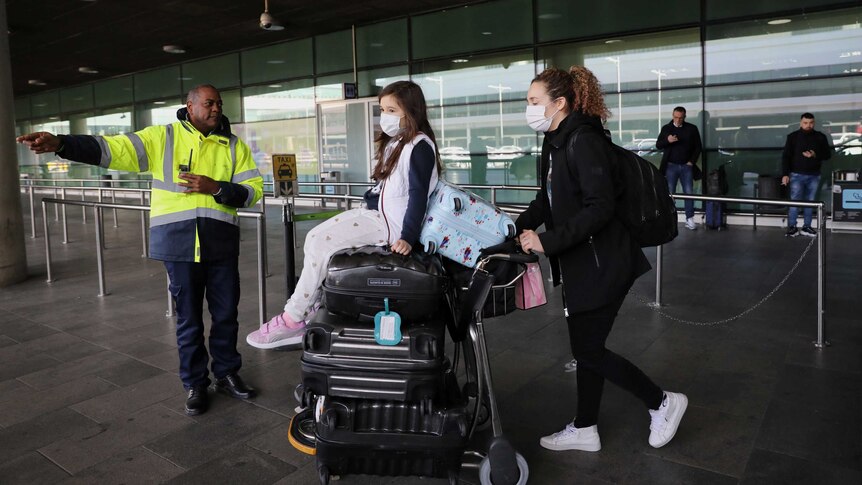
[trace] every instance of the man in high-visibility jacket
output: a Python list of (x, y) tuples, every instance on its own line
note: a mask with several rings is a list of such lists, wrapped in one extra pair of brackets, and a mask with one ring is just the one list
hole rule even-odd
[(239, 224), (236, 208), (253, 206), (262, 196), (263, 181), (247, 145), (231, 134), (228, 119), (222, 115), (222, 101), (218, 90), (210, 85), (201, 85), (189, 91), (186, 106), (178, 111), (178, 121), (164, 126), (151, 126), (134, 133), (114, 136), (54, 135), (44, 132), (31, 133), (16, 138), (37, 153), (55, 153), (63, 158), (116, 170), (152, 173), (150, 226), (150, 258), (163, 261), (170, 278), (170, 290), (177, 302), (177, 338), (180, 361), (179, 373), (187, 393), (186, 414), (196, 415), (207, 411), (209, 402), (207, 391), (209, 386), (208, 355), (204, 340), (203, 301), (206, 296), (212, 321), (208, 344), (216, 390), (241, 399), (253, 398), (255, 391), (244, 383), (237, 373), (241, 366), (241, 357), (236, 348), (238, 330), (237, 311), (240, 294), (238, 266), (239, 240)]

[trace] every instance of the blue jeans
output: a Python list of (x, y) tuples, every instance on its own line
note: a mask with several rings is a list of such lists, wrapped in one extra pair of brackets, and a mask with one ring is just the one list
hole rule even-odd
[[(790, 196), (791, 200), (814, 201), (820, 184), (820, 175), (812, 175), (796, 173), (790, 173)], [(799, 207), (790, 206), (788, 213), (788, 227), (796, 227), (797, 223)], [(811, 227), (813, 208), (804, 208), (804, 227)]]
[[(693, 173), (692, 166), (687, 164), (682, 164), (668, 163), (666, 169), (666, 176), (670, 193), (676, 193), (677, 180), (681, 183), (684, 194), (693, 194)], [(686, 219), (691, 219), (694, 215), (694, 201), (685, 199), (684, 203)]]

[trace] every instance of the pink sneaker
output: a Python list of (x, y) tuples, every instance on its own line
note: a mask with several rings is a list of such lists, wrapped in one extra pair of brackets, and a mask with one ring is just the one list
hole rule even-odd
[(263, 325), (257, 330), (248, 334), (246, 340), (249, 345), (261, 349), (273, 349), (285, 346), (301, 343), (305, 330), (305, 322), (294, 322), (288, 317), (286, 320), (280, 313)]

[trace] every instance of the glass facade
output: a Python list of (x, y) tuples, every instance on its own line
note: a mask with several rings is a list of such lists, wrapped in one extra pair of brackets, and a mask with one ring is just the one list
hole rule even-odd
[[(342, 126), (362, 127), (358, 136), (371, 136), (376, 124), (376, 95), (394, 80), (410, 79), (423, 87), (447, 179), (464, 184), (537, 186), (537, 156), (543, 139), (524, 124), (524, 99), (531, 79), (544, 68), (584, 65), (594, 72), (602, 84), (611, 113), (606, 125), (615, 142), (658, 164), (662, 156), (654, 147), (661, 126), (670, 121), (674, 106), (685, 106), (690, 121), (700, 128), (704, 144), (702, 164), (706, 170), (727, 163), (731, 195), (751, 196), (757, 176), (780, 174), (781, 149), (788, 134), (798, 128), (800, 114), (809, 110), (816, 115), (817, 129), (827, 133), (836, 147), (835, 157), (824, 165), (824, 181), (831, 170), (862, 167), (862, 7), (847, 8), (847, 2), (781, 2), (713, 0), (675, 4), (672, 10), (633, 0), (588, 5), (561, 0), (496, 0), (357, 26), (354, 31), (343, 30), (19, 98), (14, 103), (18, 129), (111, 134), (174, 121), (186, 90), (202, 82), (219, 86), (235, 132), (248, 143), (266, 178), (270, 178), (272, 153), (296, 153), (302, 181), (317, 181), (321, 171), (342, 169), (354, 181), (364, 181), (370, 162), (362, 143), (347, 143), (351, 131), (339, 132)], [(31, 171), (54, 160), (50, 157), (35, 157), (19, 150), (19, 164)], [(522, 202), (533, 197), (528, 191), (498, 191), (499, 202)], [(356, 82), (361, 103), (343, 102), (343, 84)], [(322, 106), (328, 106), (327, 120), (318, 120)], [(830, 188), (823, 186), (824, 201)]]

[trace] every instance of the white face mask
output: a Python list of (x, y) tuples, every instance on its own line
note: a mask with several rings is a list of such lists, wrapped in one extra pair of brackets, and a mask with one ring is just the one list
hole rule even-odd
[(400, 123), (401, 117), (388, 113), (381, 113), (379, 122), (380, 126), (384, 133), (392, 137), (396, 136), (401, 130)]
[(529, 127), (538, 132), (547, 132), (552, 124), (553, 118), (560, 110), (555, 111), (550, 117), (545, 117), (544, 112), (549, 104), (544, 106), (538, 105), (528, 105), (526, 108), (526, 120)]

